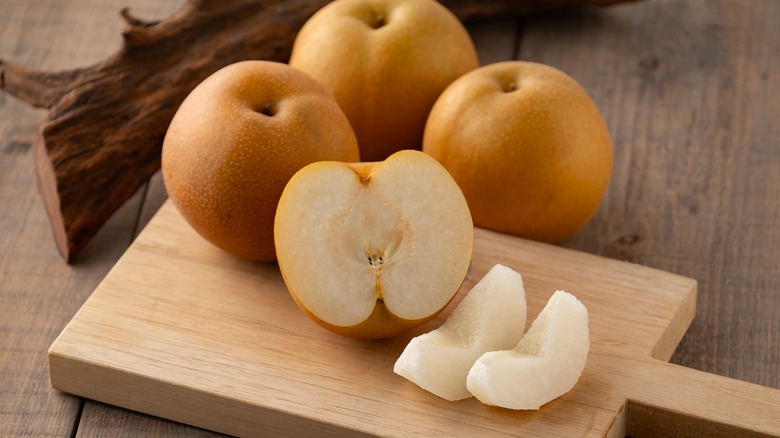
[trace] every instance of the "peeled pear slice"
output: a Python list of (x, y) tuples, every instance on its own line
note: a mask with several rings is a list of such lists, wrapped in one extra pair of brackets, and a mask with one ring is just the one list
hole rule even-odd
[(495, 265), (467, 294), (441, 327), (412, 339), (394, 365), (394, 372), (402, 376), (428, 391), (450, 401), (471, 397), (466, 385), (466, 376), (477, 358), (487, 351), (512, 348), (521, 339), (526, 321), (526, 301), (523, 282), (520, 274), (502, 265)]
[(585, 366), (589, 348), (588, 312), (582, 303), (569, 293), (557, 290), (552, 296), (529, 330), (513, 350), (488, 352), (481, 356), (474, 364), (467, 376), (467, 390), (483, 403), (513, 409), (533, 410), (571, 390), (577, 382)]

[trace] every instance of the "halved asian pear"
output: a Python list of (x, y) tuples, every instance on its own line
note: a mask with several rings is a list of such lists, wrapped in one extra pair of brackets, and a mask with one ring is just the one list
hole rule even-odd
[(526, 321), (526, 300), (522, 279), (519, 273), (503, 265), (495, 265), (470, 291), (458, 305), (443, 325), (436, 329), (412, 339), (394, 365), (394, 372), (406, 378), (426, 390), (447, 400), (457, 400), (471, 397), (466, 385), (467, 375), (475, 362), (484, 352), (514, 348), (522, 337)]
[(357, 338), (370, 339), (391, 337), (431, 319), (447, 306), (464, 281), (472, 257), (474, 234), (470, 213), (462, 192), (446, 170), (434, 159), (419, 151), (406, 150), (395, 153), (382, 162), (365, 163), (320, 162), (307, 165), (293, 176), (282, 193), (275, 218), (275, 242), (279, 266), (288, 289), (300, 308), (316, 322), (330, 331)]
[(486, 404), (512, 409), (536, 409), (571, 390), (578, 381), (585, 366), (589, 350), (588, 312), (583, 304), (572, 295), (563, 291), (556, 291), (517, 346), (511, 350), (488, 352), (480, 357), (469, 372), (467, 378), (467, 388), (477, 399)]

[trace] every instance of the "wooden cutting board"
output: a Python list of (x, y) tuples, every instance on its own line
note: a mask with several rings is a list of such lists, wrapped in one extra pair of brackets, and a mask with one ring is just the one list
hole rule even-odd
[[(329, 333), (313, 323), (297, 308), (286, 289), (276, 265), (239, 261), (207, 243), (188, 226), (171, 203), (166, 204), (82, 307), (48, 351), (51, 386), (62, 391), (149, 414), (229, 434), (275, 436), (283, 435), (480, 436), (640, 436), (645, 433), (690, 436), (780, 436), (780, 391), (672, 365), (666, 363), (695, 315), (696, 281), (678, 275), (477, 229), (472, 273), (451, 305), (439, 318), (400, 338), (382, 341), (356, 341)], [(572, 391), (535, 411), (514, 411), (486, 406), (473, 399), (447, 403), (393, 373), (393, 364), (411, 337), (439, 326), (466, 292), (497, 262), (508, 266), (523, 274), (531, 322), (557, 288), (574, 293), (590, 310), (591, 350), (583, 376)]]

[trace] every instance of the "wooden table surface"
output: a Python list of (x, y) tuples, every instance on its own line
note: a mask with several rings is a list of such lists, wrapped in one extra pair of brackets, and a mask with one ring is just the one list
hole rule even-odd
[[(520, 18), (508, 17), (467, 23), (484, 64), (515, 58), (542, 62), (566, 71), (587, 89), (603, 113), (614, 141), (615, 163), (609, 190), (598, 212), (584, 230), (561, 245), (692, 277), (699, 281), (698, 315), (671, 360), (680, 365), (780, 389), (780, 0), (727, 1), (647, 0), (613, 7)], [(49, 387), (46, 351), (52, 342), (167, 197), (159, 173), (117, 212), (70, 266), (64, 263), (55, 248), (45, 210), (35, 186), (31, 140), (46, 111), (33, 109), (6, 95), (0, 94), (0, 436), (191, 436), (208, 432), (60, 393)], [(142, 17), (164, 18), (181, 3), (145, 0), (0, 0), (0, 58), (33, 68), (60, 69), (89, 65), (113, 53), (121, 45), (119, 8), (129, 6)]]

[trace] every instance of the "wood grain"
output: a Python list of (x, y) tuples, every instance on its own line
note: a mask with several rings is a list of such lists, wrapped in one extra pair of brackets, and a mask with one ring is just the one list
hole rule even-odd
[[(51, 230), (41, 201), (36, 191), (30, 142), (45, 112), (32, 110), (13, 99), (0, 94), (0, 436), (29, 437), (52, 436), (70, 436), (78, 425), (83, 403), (81, 399), (53, 391), (50, 386), (45, 352), (61, 330), (129, 245), (133, 237), (143, 203), (144, 191), (137, 194), (107, 222), (104, 228), (76, 259), (73, 266), (64, 266), (51, 242)], [(116, 29), (122, 24), (116, 12), (128, 3), (142, 15), (167, 14), (172, 5), (163, 5), (153, 1), (110, 1), (96, 2), (26, 1), (4, 0), (0, 10), (0, 57), (13, 58), (31, 67), (45, 69), (69, 68), (94, 62), (108, 55), (121, 43)]]
[[(392, 373), (392, 365), (410, 337), (441, 323), (442, 318), (407, 335), (383, 342), (358, 342), (329, 333), (312, 323), (297, 307), (284, 287), (277, 265), (242, 262), (218, 250), (195, 233), (168, 203), (136, 240), (50, 349), (50, 376), (56, 388), (131, 409), (237, 435), (320, 432), (337, 435), (352, 430), (368, 434), (397, 435), (443, 433), (459, 435), (476, 426), (504, 433), (518, 430), (565, 436), (577, 431), (603, 432), (626, 399), (623, 390), (604, 398), (618, 384), (602, 366), (587, 369), (578, 390), (545, 411), (533, 413), (538, 425), (527, 429), (522, 424), (529, 414), (486, 409), (475, 401), (455, 404), (440, 400)], [(524, 273), (530, 315), (537, 314), (556, 287), (574, 292), (588, 306), (594, 354), (608, 356), (617, 354), (653, 361), (652, 354), (667, 358), (694, 315), (695, 281), (638, 266), (481, 231), (477, 235), (472, 278), (466, 282), (466, 291), (496, 263), (504, 263)], [(364, 417), (381, 409), (386, 413), (367, 423)], [(560, 429), (553, 427), (558, 419), (568, 419)], [(631, 377), (632, 366), (620, 371)]]
[(583, 12), (525, 21), (520, 57), (561, 67), (584, 85), (604, 113), (615, 145), (615, 167), (607, 196), (596, 217), (585, 230), (563, 245), (694, 277), (700, 281), (699, 317), (671, 361), (691, 367), (775, 388), (780, 387), (780, 167), (780, 124), (775, 122), (780, 102), (772, 96), (780, 96), (780, 29), (775, 18), (780, 16), (780, 2), (696, 2), (653, 1), (612, 8), (599, 13)]
[[(778, 50), (777, 1), (771, 0), (689, 2), (684, 0), (653, 0), (591, 12), (565, 13), (516, 21), (518, 57), (545, 61), (566, 70), (584, 84), (604, 113), (616, 144), (616, 169), (604, 206), (588, 227), (564, 246), (644, 264), (696, 278), (699, 282), (699, 305), (695, 321), (672, 358), (674, 363), (778, 388), (780, 372), (779, 322), (780, 213), (777, 172), (780, 167), (778, 112)], [(0, 96), (0, 436), (66, 436), (78, 423), (79, 399), (52, 391), (46, 375), (45, 350), (131, 240), (134, 224), (154, 211), (159, 202), (143, 203), (143, 193), (114, 215), (98, 245), (90, 245), (71, 268), (57, 268), (47, 220), (34, 187), (29, 141), (45, 114), (27, 108), (7, 96)], [(113, 52), (121, 44), (117, 30), (123, 24), (115, 13), (124, 5), (147, 19), (169, 15), (158, 8), (175, 8), (177, 3), (147, 0), (2, 0), (0, 19), (0, 57), (34, 68), (60, 69), (92, 64)], [(78, 436), (190, 436), (191, 428), (118, 408), (87, 402)], [(659, 424), (691, 424), (688, 417), (641, 407), (632, 424), (657, 433)], [(499, 53), (482, 61), (508, 59), (515, 51), (488, 40), (478, 44), (480, 53)], [(512, 36), (487, 23), (492, 33)]]
[[(780, 391), (664, 363), (686, 331), (695, 313), (696, 281), (653, 269), (477, 229), (471, 276), (453, 302), (454, 306), (496, 262), (523, 272), (530, 315), (537, 315), (555, 289), (571, 290), (587, 307), (590, 315), (591, 353), (580, 381), (571, 392), (534, 412), (519, 412), (485, 407), (473, 399), (455, 403), (439, 399), (391, 372), (392, 366), (410, 338), (440, 324), (454, 308), (450, 306), (437, 320), (402, 336), (387, 341), (360, 342), (332, 334), (315, 325), (296, 306), (281, 279), (277, 265), (243, 262), (215, 248), (189, 227), (170, 202), (162, 208), (57, 339), (48, 353), (53, 387), (107, 403), (235, 435), (335, 435), (408, 436), (412, 434), (460, 436), (477, 429), (499, 435), (558, 436), (614, 434), (615, 418), (628, 401), (706, 420), (713, 430), (747, 431), (780, 437)], [(383, 413), (365, 422), (375, 412)]]

